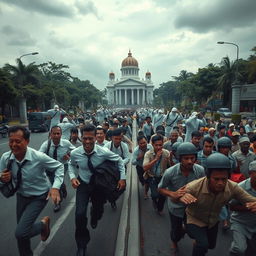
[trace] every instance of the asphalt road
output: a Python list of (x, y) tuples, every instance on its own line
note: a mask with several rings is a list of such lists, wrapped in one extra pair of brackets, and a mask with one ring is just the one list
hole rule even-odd
[[(51, 235), (45, 243), (40, 242), (40, 236), (32, 237), (32, 246), (35, 256), (50, 256), (55, 255), (70, 256), (75, 255), (76, 249), (76, 245), (74, 237), (75, 225), (74, 213), (75, 211), (75, 191), (71, 186), (67, 176), (66, 181), (68, 193), (67, 198), (63, 201), (61, 211), (57, 213), (53, 213), (53, 206), (50, 200), (47, 205), (39, 217), (39, 221), (44, 216), (50, 216), (51, 220)], [(103, 217), (98, 224), (98, 227), (94, 230), (90, 230), (91, 240), (88, 246), (88, 256), (100, 256), (104, 255), (109, 256), (114, 255), (115, 244), (120, 217), (122, 202), (122, 196), (117, 202), (117, 210), (113, 211), (109, 204), (105, 204), (105, 212)], [(7, 199), (0, 195), (0, 203), (1, 207), (0, 214), (0, 256), (17, 256), (18, 252), (14, 233), (16, 225), (15, 209), (16, 199), (15, 197)], [(47, 139), (47, 133), (32, 133), (29, 146), (38, 149), (42, 143)], [(0, 140), (0, 156), (5, 152), (9, 150), (7, 137)]]
[[(172, 256), (171, 253), (170, 227), (170, 223), (169, 216), (167, 208), (167, 204), (165, 204), (164, 213), (162, 216), (158, 215), (153, 208), (151, 199), (144, 200), (143, 191), (142, 186), (140, 185), (140, 192), (139, 197), (140, 201), (140, 205), (141, 245), (141, 256)], [(222, 230), (222, 226), (223, 225), (219, 224), (219, 228), (216, 248), (208, 251), (207, 256), (229, 256), (229, 250), (232, 239), (232, 231), (229, 230), (225, 231)], [(179, 243), (179, 252), (178, 256), (191, 256), (192, 252), (193, 240), (186, 235)], [(255, 251), (253, 252), (250, 248), (247, 252), (246, 256), (256, 256)]]

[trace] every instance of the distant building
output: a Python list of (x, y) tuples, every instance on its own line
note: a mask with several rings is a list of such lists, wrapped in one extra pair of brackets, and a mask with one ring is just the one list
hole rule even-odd
[(109, 80), (107, 86), (107, 94), (108, 104), (121, 107), (126, 106), (141, 106), (148, 105), (153, 103), (153, 92), (154, 86), (151, 80), (151, 74), (148, 70), (145, 75), (145, 79), (140, 80), (139, 75), (139, 68), (138, 61), (133, 57), (131, 52), (129, 50), (128, 56), (122, 61), (121, 68), (121, 76), (120, 80), (115, 79), (115, 74), (112, 72), (109, 73)]

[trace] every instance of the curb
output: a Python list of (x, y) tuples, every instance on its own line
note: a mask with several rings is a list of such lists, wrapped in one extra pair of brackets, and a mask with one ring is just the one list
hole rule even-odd
[[(130, 160), (129, 167), (127, 173), (127, 178), (126, 180), (127, 188), (125, 192), (123, 202), (120, 219), (117, 237), (116, 244), (115, 252), (115, 256), (140, 256), (140, 234), (139, 211), (138, 188), (138, 180), (137, 173), (134, 166), (132, 165)], [(135, 146), (137, 130), (136, 121), (135, 119), (133, 122), (133, 137), (132, 135), (133, 143), (133, 151)]]

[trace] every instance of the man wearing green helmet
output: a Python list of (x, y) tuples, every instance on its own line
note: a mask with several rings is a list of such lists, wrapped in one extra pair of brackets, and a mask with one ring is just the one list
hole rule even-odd
[(186, 211), (187, 217), (186, 231), (191, 238), (195, 240), (193, 248), (192, 256), (203, 256), (207, 253), (208, 249), (214, 249), (216, 245), (217, 235), (218, 231), (219, 215), (222, 207), (232, 199), (235, 199), (246, 206), (249, 209), (256, 207), (256, 198), (252, 196), (245, 191), (236, 183), (229, 180), (230, 174), (230, 161), (224, 154), (216, 153), (209, 156), (206, 161), (206, 177), (195, 180), (187, 184), (186, 189), (186, 193), (178, 200), (187, 205)]

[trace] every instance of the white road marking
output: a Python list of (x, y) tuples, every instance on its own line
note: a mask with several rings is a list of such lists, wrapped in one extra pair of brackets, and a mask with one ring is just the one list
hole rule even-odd
[(46, 248), (48, 244), (49, 244), (57, 232), (60, 228), (63, 223), (67, 218), (73, 208), (74, 208), (75, 204), (75, 195), (70, 201), (68, 206), (65, 209), (63, 213), (59, 218), (51, 229), (51, 233), (47, 241), (43, 242), (41, 241), (35, 249), (34, 252), (34, 256), (40, 256)]

